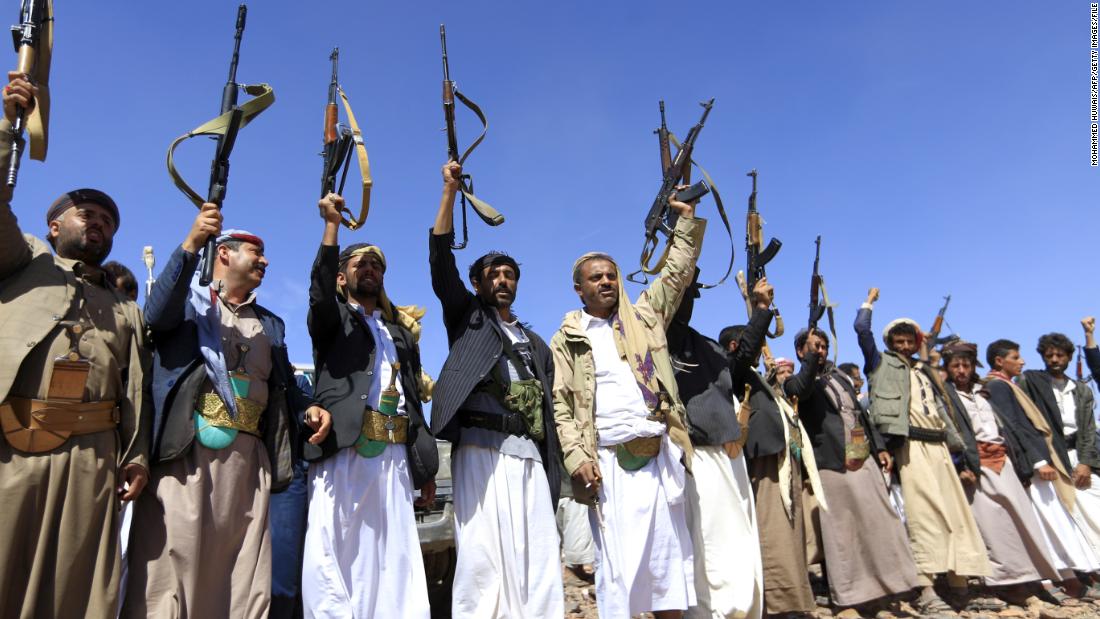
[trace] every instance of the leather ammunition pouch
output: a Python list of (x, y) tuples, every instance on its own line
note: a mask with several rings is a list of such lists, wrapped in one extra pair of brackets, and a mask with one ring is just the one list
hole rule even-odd
[(12, 397), (0, 404), (0, 425), (9, 444), (19, 451), (30, 453), (46, 452), (61, 446), (72, 436), (115, 430), (121, 417), (115, 401), (86, 402), (61, 402)]

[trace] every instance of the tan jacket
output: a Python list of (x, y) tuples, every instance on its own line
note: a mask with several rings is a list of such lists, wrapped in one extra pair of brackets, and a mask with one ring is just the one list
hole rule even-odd
[[(670, 438), (685, 452), (685, 467), (691, 462), (692, 450), (686, 424), (686, 411), (679, 397), (666, 340), (666, 329), (677, 309), (685, 289), (691, 282), (706, 223), (703, 219), (680, 218), (675, 229), (667, 261), (659, 275), (639, 297), (634, 305), (647, 327), (646, 331), (658, 380), (671, 397), (673, 405), (667, 421)], [(594, 424), (595, 376), (591, 343), (580, 324), (581, 310), (567, 313), (550, 343), (555, 369), (553, 392), (555, 418), (567, 472), (572, 476), (584, 462), (596, 462), (597, 437)]]
[[(0, 199), (0, 402), (6, 399), (26, 356), (44, 339), (51, 337), (73, 304), (76, 278), (72, 271), (56, 261), (47, 244), (31, 235), (23, 235), (9, 204)], [(136, 463), (148, 468), (149, 437), (152, 411), (147, 389), (151, 374), (151, 358), (140, 311), (135, 303), (124, 299), (119, 293), (119, 311), (125, 315), (130, 325), (138, 325), (130, 340), (128, 375), (122, 378), (126, 391), (119, 401), (120, 421), (118, 429), (120, 442), (119, 465)], [(6, 140), (0, 140), (0, 162), (7, 162)]]

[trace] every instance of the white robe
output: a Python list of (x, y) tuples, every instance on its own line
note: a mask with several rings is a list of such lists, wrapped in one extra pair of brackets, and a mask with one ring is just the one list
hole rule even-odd
[[(1076, 489), (1077, 505), (1081, 517), (1079, 521), (1082, 525), (1095, 553), (1100, 557), (1100, 476), (1095, 472), (1091, 472), (1091, 485), (1087, 490)], [(1069, 450), (1070, 466), (1071, 471), (1078, 463), (1077, 449)]]
[(682, 453), (666, 435), (662, 440), (661, 454), (636, 471), (627, 471), (618, 465), (614, 447), (599, 447), (597, 458), (602, 479), (599, 494), (603, 522), (601, 527), (595, 510), (591, 510), (590, 521), (596, 546), (596, 599), (600, 617), (616, 618), (633, 616), (648, 611), (685, 609), (696, 604), (692, 544), (687, 524), (683, 487), (676, 487), (676, 481), (683, 478), (683, 467), (669, 453)]
[(562, 559), (565, 564), (574, 566), (594, 563), (595, 547), (588, 519), (589, 508), (571, 498), (563, 497), (559, 502), (557, 513), (558, 530), (562, 540)]
[(413, 488), (404, 445), (391, 444), (376, 458), (363, 458), (352, 448), (343, 449), (333, 456), (310, 465), (309, 505), (303, 562), (303, 602), (306, 617), (370, 619), (374, 617), (429, 618), (427, 586), (413, 507)]
[(1088, 572), (1100, 569), (1100, 562), (1080, 524), (1080, 513), (1070, 513), (1059, 499), (1052, 482), (1042, 480), (1035, 474), (1028, 490), (1046, 542), (1055, 566), (1063, 577), (1072, 577), (1072, 570)]
[(452, 617), (478, 619), (537, 619), (564, 617), (564, 597), (558, 533), (546, 475), (539, 460), (502, 454), (497, 448), (460, 444), (455, 451), (452, 464), (457, 557), (452, 596)]
[(692, 463), (693, 476), (687, 479), (687, 516), (693, 544), (695, 590), (698, 604), (689, 608), (685, 616), (690, 619), (759, 619), (763, 611), (763, 576), (753, 492), (743, 454), (731, 459), (722, 447), (696, 446)]

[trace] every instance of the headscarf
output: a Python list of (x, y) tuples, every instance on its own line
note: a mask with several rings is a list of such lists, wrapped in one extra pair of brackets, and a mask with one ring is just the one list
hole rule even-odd
[[(398, 306), (393, 304), (382, 285), (379, 290), (378, 299), (378, 307), (384, 319), (397, 324), (411, 333), (415, 342), (419, 343), (422, 328), (421, 321), (426, 313), (426, 309), (414, 305)], [(378, 246), (367, 243), (359, 243), (347, 247), (339, 255), (339, 265), (341, 269), (354, 257), (364, 255), (370, 255), (375, 257), (382, 263), (383, 274), (387, 267), (385, 255)], [(347, 299), (349, 295), (345, 285), (338, 292)]]
[(882, 333), (882, 337), (885, 345), (889, 348), (890, 344), (888, 335), (893, 328), (901, 324), (906, 323), (910, 324), (916, 329), (916, 344), (919, 348), (923, 340), (923, 332), (919, 324), (914, 320), (907, 318), (898, 318), (887, 324)]
[(946, 360), (956, 356), (965, 356), (970, 357), (977, 367), (984, 367), (978, 358), (978, 348), (976, 344), (959, 340), (957, 340), (944, 345), (941, 351), (942, 357)]
[[(199, 282), (201, 274), (197, 269), (190, 284), (189, 302), (196, 312), (200, 351), (203, 358), (207, 376), (216, 392), (226, 406), (231, 418), (236, 419), (238, 412), (238, 408), (230, 380), (221, 339), (220, 305), (217, 301), (218, 290), (214, 285), (202, 286)], [(264, 244), (261, 238), (244, 230), (229, 229), (224, 231), (216, 240), (216, 245), (221, 245), (232, 240), (248, 242), (263, 248)]]
[(775, 367), (783, 366), (787, 366), (794, 370), (794, 364), (793, 360), (784, 357), (780, 357), (775, 359)]
[(66, 192), (56, 199), (47, 210), (46, 217), (47, 225), (55, 220), (71, 207), (90, 203), (100, 206), (109, 212), (114, 222), (116, 232), (120, 226), (120, 216), (118, 208), (113, 199), (102, 191), (90, 188), (83, 188)]

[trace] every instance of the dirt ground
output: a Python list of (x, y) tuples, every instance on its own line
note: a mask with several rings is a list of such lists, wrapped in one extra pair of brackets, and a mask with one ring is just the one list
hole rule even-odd
[[(960, 612), (959, 617), (971, 619), (1005, 617), (1024, 619), (1069, 619), (1100, 618), (1100, 604), (1080, 601), (1074, 606), (1056, 606), (1031, 598), (1029, 607), (1011, 606), (998, 613), (982, 613)], [(563, 580), (565, 588), (565, 619), (594, 619), (598, 617), (595, 600), (595, 588), (593, 584), (578, 577), (568, 568), (563, 568)], [(909, 618), (921, 616), (908, 602), (900, 602), (889, 610), (880, 612), (875, 619)], [(834, 613), (826, 606), (819, 606), (818, 612), (808, 616), (822, 619), (835, 617)], [(844, 613), (838, 617), (857, 617), (856, 614)], [(649, 619), (653, 615), (645, 614), (640, 618)]]

